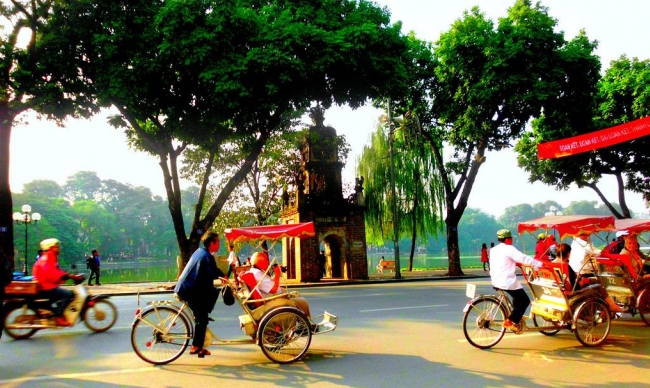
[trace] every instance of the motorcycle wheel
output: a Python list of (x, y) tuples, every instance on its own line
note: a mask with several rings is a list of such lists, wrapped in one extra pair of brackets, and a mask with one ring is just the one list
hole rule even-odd
[(579, 342), (585, 346), (590, 347), (600, 345), (607, 337), (609, 333), (611, 325), (610, 313), (609, 309), (605, 303), (595, 299), (591, 299), (582, 303), (577, 309), (574, 315), (575, 331), (575, 335)]
[(36, 311), (24, 305), (16, 305), (12, 306), (5, 306), (4, 325), (5, 332), (11, 337), (15, 339), (25, 339), (34, 335), (39, 329), (23, 328), (11, 328), (11, 326), (18, 324), (28, 324), (32, 323), (37, 319), (38, 319)]
[(94, 332), (104, 332), (110, 329), (116, 323), (118, 312), (114, 304), (107, 300), (104, 299), (100, 300), (95, 300), (93, 306), (87, 308), (84, 313), (83, 320), (85, 325)]
[(506, 330), (503, 324), (505, 322), (507, 315), (505, 308), (492, 299), (485, 298), (476, 300), (471, 304), (469, 308), (465, 313), (463, 319), (463, 331), (466, 339), (471, 345), (480, 349), (485, 349), (490, 348), (497, 344), (503, 337)]

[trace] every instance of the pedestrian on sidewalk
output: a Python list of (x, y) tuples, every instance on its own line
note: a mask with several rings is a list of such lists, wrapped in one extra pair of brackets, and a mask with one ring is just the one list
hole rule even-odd
[(100, 266), (101, 262), (98, 250), (92, 250), (92, 253), (87, 262), (87, 266), (90, 271), (90, 275), (88, 279), (88, 286), (92, 285), (91, 283), (94, 278), (95, 280), (95, 285), (99, 286), (101, 285), (100, 280)]
[[(483, 270), (488, 272), (489, 268), (489, 257), (488, 253), (487, 244), (486, 243), (482, 243), (481, 252), (481, 261), (483, 265)], [(486, 268), (487, 265), (487, 270)]]

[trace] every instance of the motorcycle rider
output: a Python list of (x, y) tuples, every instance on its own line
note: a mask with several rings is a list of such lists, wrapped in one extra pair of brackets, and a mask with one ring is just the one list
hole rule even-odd
[(65, 309), (75, 297), (73, 291), (60, 288), (59, 285), (63, 283), (68, 279), (72, 279), (77, 281), (81, 281), (85, 278), (80, 275), (70, 274), (60, 269), (58, 261), (58, 256), (60, 252), (60, 241), (54, 238), (50, 238), (42, 241), (39, 246), (44, 252), (43, 256), (35, 263), (32, 271), (34, 278), (38, 281), (39, 291), (39, 296), (50, 299), (51, 303), (56, 303), (52, 310), (55, 316), (54, 318), (55, 322), (58, 326), (72, 326), (63, 315)]

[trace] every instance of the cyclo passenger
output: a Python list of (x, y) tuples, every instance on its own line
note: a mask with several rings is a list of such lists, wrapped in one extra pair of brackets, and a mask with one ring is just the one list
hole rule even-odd
[(650, 263), (647, 263), (648, 257), (641, 252), (636, 235), (627, 233), (623, 235), (624, 241), (624, 247), (621, 251), (621, 254), (629, 256), (631, 264), (639, 277), (645, 279), (650, 279)]
[[(556, 258), (551, 262), (556, 263), (563, 263), (568, 264), (570, 259), (571, 251), (571, 246), (565, 243), (557, 244), (556, 251)], [(570, 286), (573, 291), (577, 291), (581, 288), (578, 276), (571, 266), (567, 265), (568, 269), (568, 273)]]
[(512, 233), (507, 229), (502, 229), (497, 232), (497, 238), (500, 243), (494, 247), (490, 249), (490, 259), (491, 263), (490, 274), (493, 286), (506, 292), (512, 297), (513, 303), (513, 309), (505, 321), (503, 326), (507, 329), (517, 332), (521, 330), (520, 323), (523, 316), (527, 308), (530, 303), (530, 299), (517, 279), (516, 274), (516, 263), (532, 266), (537, 269), (543, 265), (543, 263), (521, 252), (512, 245)]
[(578, 274), (584, 277), (592, 277), (594, 276), (593, 272), (589, 266), (585, 265), (591, 257), (595, 257), (599, 255), (600, 251), (594, 248), (590, 240), (589, 235), (585, 233), (582, 233), (574, 238), (571, 247), (572, 254), (569, 260), (569, 266)]
[[(556, 251), (557, 253), (557, 258), (552, 262), (558, 262), (569, 263), (571, 255), (572, 247), (566, 243), (558, 244)], [(614, 300), (609, 296), (604, 288), (599, 287), (600, 294), (609, 306), (610, 311), (615, 312), (623, 312), (626, 310), (616, 304)], [(581, 289), (580, 278), (569, 264), (568, 269), (569, 281), (573, 292)]]
[(59, 326), (73, 326), (63, 315), (66, 307), (71, 303), (74, 298), (74, 292), (60, 288), (59, 285), (63, 283), (68, 279), (72, 279), (79, 282), (85, 278), (80, 275), (70, 274), (60, 269), (58, 261), (58, 256), (60, 252), (60, 241), (54, 238), (50, 238), (42, 241), (39, 246), (44, 252), (40, 259), (36, 261), (32, 272), (38, 283), (38, 293), (39, 297), (47, 298), (56, 305), (53, 309), (55, 323)]
[[(259, 284), (257, 290), (263, 298), (284, 293), (286, 290), (279, 285), (281, 278), (281, 266), (275, 265), (272, 269), (274, 274), (272, 278), (266, 273), (270, 265), (267, 252), (255, 252), (251, 257), (251, 269), (243, 274), (251, 273), (254, 277), (256, 283)], [(308, 318), (312, 318), (311, 317), (308, 301), (301, 297), (292, 297), (291, 300), (295, 303), (297, 307), (305, 313)], [(239, 279), (244, 282), (245, 282), (245, 279)]]

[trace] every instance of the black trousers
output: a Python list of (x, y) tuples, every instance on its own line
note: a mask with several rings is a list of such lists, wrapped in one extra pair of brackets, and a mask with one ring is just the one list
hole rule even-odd
[(42, 290), (38, 291), (38, 297), (45, 299), (45, 298), (50, 299), (51, 303), (55, 304), (52, 308), (55, 316), (62, 316), (64, 311), (67, 306), (71, 303), (75, 296), (73, 291), (65, 289), (59, 288), (55, 288), (50, 290)]
[(519, 323), (524, 315), (527, 308), (530, 303), (530, 299), (526, 293), (523, 288), (522, 289), (510, 290), (504, 290), (512, 297), (513, 301), (513, 310), (508, 318), (511, 321), (515, 323)]
[(213, 309), (219, 294), (219, 290), (215, 289), (213, 295), (207, 295), (189, 300), (187, 302), (194, 315), (195, 321), (194, 337), (193, 338), (192, 345), (202, 349), (205, 339), (205, 337), (209, 320), (209, 314)]
[(100, 269), (98, 268), (91, 268), (93, 267), (89, 268), (90, 272), (90, 274), (88, 280), (88, 285), (90, 285), (94, 277), (95, 281), (95, 284), (99, 285), (100, 283), (100, 279), (99, 281), (100, 275)]

